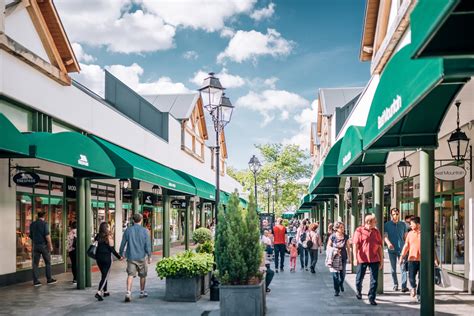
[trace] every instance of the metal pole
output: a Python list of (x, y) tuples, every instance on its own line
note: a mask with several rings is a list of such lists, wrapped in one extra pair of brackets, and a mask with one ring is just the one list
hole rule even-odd
[[(377, 228), (383, 238), (384, 234), (383, 228), (384, 226), (383, 220), (384, 200), (384, 196), (383, 175), (379, 174), (373, 176), (374, 207), (377, 224)], [(382, 270), (379, 271), (378, 275), (378, 279), (377, 294), (383, 294), (383, 289), (384, 285), (383, 273), (384, 258), (381, 259)]]
[(270, 214), (270, 190), (268, 190), (267, 195), (267, 201), (268, 199), (267, 204), (267, 213)]
[(256, 172), (254, 172), (254, 187), (255, 197), (255, 201), (257, 212), (258, 210), (258, 206), (257, 191), (257, 181)]
[(189, 227), (190, 223), (189, 224), (190, 220), (191, 204), (190, 198), (191, 197), (187, 196), (185, 201), (186, 201), (185, 217), (184, 230), (185, 246), (185, 250), (189, 250), (190, 231)]
[[(215, 123), (216, 139), (216, 182), (215, 203), (215, 227), (217, 227), (218, 219), (218, 215), (220, 199), (220, 145), (219, 134), (220, 130), (219, 123), (217, 123), (216, 125)], [(217, 120), (219, 117), (220, 107), (217, 107)]]
[(323, 217), (323, 223), (322, 232), (323, 236), (324, 236), (327, 230), (328, 220), (328, 206), (327, 202), (323, 202), (323, 208), (324, 212)]
[(421, 251), (420, 274), (420, 290), (421, 300), (420, 315), (434, 315), (435, 311), (434, 290), (434, 282), (433, 278), (434, 272), (434, 253), (435, 249), (434, 244), (434, 150), (422, 150), (420, 153), (420, 206), (421, 228)]
[[(344, 194), (340, 192), (338, 195), (338, 216), (337, 214), (338, 221), (343, 221), (344, 213)], [(347, 223), (345, 223), (346, 228), (347, 227)]]
[(139, 188), (139, 181), (135, 180), (133, 180), (131, 181), (132, 187), (132, 210), (133, 214), (141, 213), (140, 212), (140, 207)]
[(86, 258), (86, 244), (85, 227), (86, 223), (85, 214), (85, 182), (84, 178), (76, 178), (77, 191), (77, 195), (76, 199), (77, 207), (77, 242), (76, 240), (77, 248), (76, 254), (77, 256), (76, 260), (77, 262), (77, 289), (85, 289), (86, 285), (85, 274)]
[(323, 209), (321, 204), (318, 204), (318, 214), (319, 230), (319, 234), (322, 241), (323, 239)]
[(201, 199), (199, 207), (200, 219), (200, 226), (202, 227), (206, 227), (205, 222), (204, 204), (204, 203), (203, 199), (202, 201)]
[(162, 233), (163, 239), (163, 249), (162, 253), (163, 257), (169, 257), (170, 255), (170, 198), (168, 194), (168, 190), (163, 188), (162, 190), (163, 198), (163, 235)]
[(330, 217), (331, 223), (333, 223), (334, 225), (335, 219), (335, 203), (334, 198), (333, 196), (330, 200)]
[[(85, 182), (85, 236), (86, 248), (92, 241), (92, 207), (91, 202), (92, 204), (91, 197), (91, 182), (88, 178)], [(87, 256), (85, 256), (85, 287), (91, 287), (91, 259)]]
[[(351, 180), (351, 214), (350, 218), (351, 224), (351, 237), (353, 238), (355, 230), (359, 225), (359, 221), (358, 217), (359, 213), (358, 206), (358, 178), (356, 177), (352, 177)], [(356, 273), (356, 267), (353, 265), (351, 265), (352, 273)]]

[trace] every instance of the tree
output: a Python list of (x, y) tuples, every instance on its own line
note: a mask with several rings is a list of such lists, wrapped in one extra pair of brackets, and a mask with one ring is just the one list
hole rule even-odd
[[(267, 181), (271, 180), (272, 186), (272, 191), (274, 195), (275, 213), (279, 216), (283, 211), (299, 204), (299, 197), (307, 192), (307, 186), (298, 183), (299, 179), (311, 177), (311, 166), (308, 162), (308, 154), (296, 145), (284, 145), (276, 143), (272, 144), (256, 145), (262, 158), (262, 167), (257, 177), (258, 203), (260, 209), (267, 208), (268, 200), (267, 192), (263, 190)], [(242, 170), (237, 170), (231, 167), (228, 170), (228, 174), (233, 177), (242, 184), (245, 190), (253, 190), (254, 186), (254, 180), (253, 175), (248, 169)], [(270, 210), (272, 210), (273, 198), (270, 196)]]

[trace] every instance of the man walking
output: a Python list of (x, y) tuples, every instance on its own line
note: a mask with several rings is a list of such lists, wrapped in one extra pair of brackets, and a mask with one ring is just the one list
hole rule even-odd
[(284, 270), (284, 264), (286, 249), (287, 239), (287, 235), (286, 228), (282, 224), (282, 218), (277, 218), (276, 224), (273, 228), (274, 241), (274, 245), (275, 257), (274, 256), (275, 264), (275, 272), (277, 273), (279, 272), (278, 267), (280, 260), (280, 271), (283, 272)]
[[(407, 232), (407, 227), (405, 223), (400, 220), (400, 210), (394, 207), (391, 211), (391, 220), (386, 222), (384, 225), (384, 239), (386, 244), (388, 248), (388, 253), (390, 261), (391, 267), (391, 272), (393, 283), (393, 291), (399, 291), (399, 285), (397, 275), (397, 266), (400, 259), (400, 255), (404, 245)], [(407, 274), (405, 270), (400, 265), (401, 271), (402, 292), (408, 292), (407, 283)]]
[[(420, 302), (420, 285), (419, 278), (421, 254), (421, 236), (420, 217), (412, 217), (410, 223), (411, 227), (411, 231), (407, 234), (406, 242), (402, 250), (401, 254), (400, 263), (402, 263), (403, 257), (408, 253), (408, 267), (410, 285), (412, 286), (411, 295), (414, 299), (416, 295), (416, 297), (418, 302)], [(418, 285), (417, 287), (416, 276), (418, 273)]]
[(126, 252), (125, 256), (127, 259), (127, 292), (125, 298), (125, 302), (131, 302), (131, 294), (133, 279), (138, 275), (140, 278), (140, 298), (146, 298), (148, 295), (145, 289), (145, 285), (147, 273), (147, 263), (151, 264), (151, 246), (150, 237), (147, 229), (142, 226), (142, 215), (137, 213), (133, 215), (134, 225), (128, 228), (123, 235), (122, 241), (120, 247), (119, 253), (123, 258), (125, 246), (126, 248)]
[(38, 278), (39, 278), (39, 262), (41, 257), (43, 258), (45, 265), (45, 269), (47, 281), (47, 284), (53, 284), (57, 282), (56, 280), (52, 278), (51, 271), (51, 253), (53, 250), (49, 228), (47, 223), (44, 218), (46, 212), (39, 211), (37, 215), (38, 216), (37, 220), (30, 224), (30, 232), (29, 236), (32, 241), (33, 247), (33, 285), (37, 287), (42, 285)]
[(356, 229), (353, 238), (353, 246), (354, 266), (357, 266), (356, 283), (356, 295), (357, 299), (362, 299), (362, 284), (367, 268), (370, 268), (370, 287), (368, 295), (369, 301), (371, 305), (377, 305), (376, 300), (376, 291), (378, 282), (378, 271), (382, 268), (383, 258), (382, 238), (379, 230), (375, 227), (376, 223), (376, 217), (372, 213), (365, 216), (364, 226), (361, 226)]

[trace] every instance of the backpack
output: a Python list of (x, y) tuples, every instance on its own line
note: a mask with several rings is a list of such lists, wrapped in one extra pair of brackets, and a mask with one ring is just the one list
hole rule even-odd
[(306, 241), (307, 236), (306, 233), (307, 232), (303, 232), (300, 236), (300, 241), (302, 244), (305, 240)]

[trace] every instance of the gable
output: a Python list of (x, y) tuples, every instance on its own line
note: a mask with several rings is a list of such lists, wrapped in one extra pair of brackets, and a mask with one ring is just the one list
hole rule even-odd
[[(34, 53), (46, 61), (50, 61), (48, 55), (38, 34), (27, 10), (24, 4), (20, 3), (15, 6), (6, 9), (5, 29), (5, 33), (14, 40)], [(17, 26), (21, 25), (21, 27)]]

